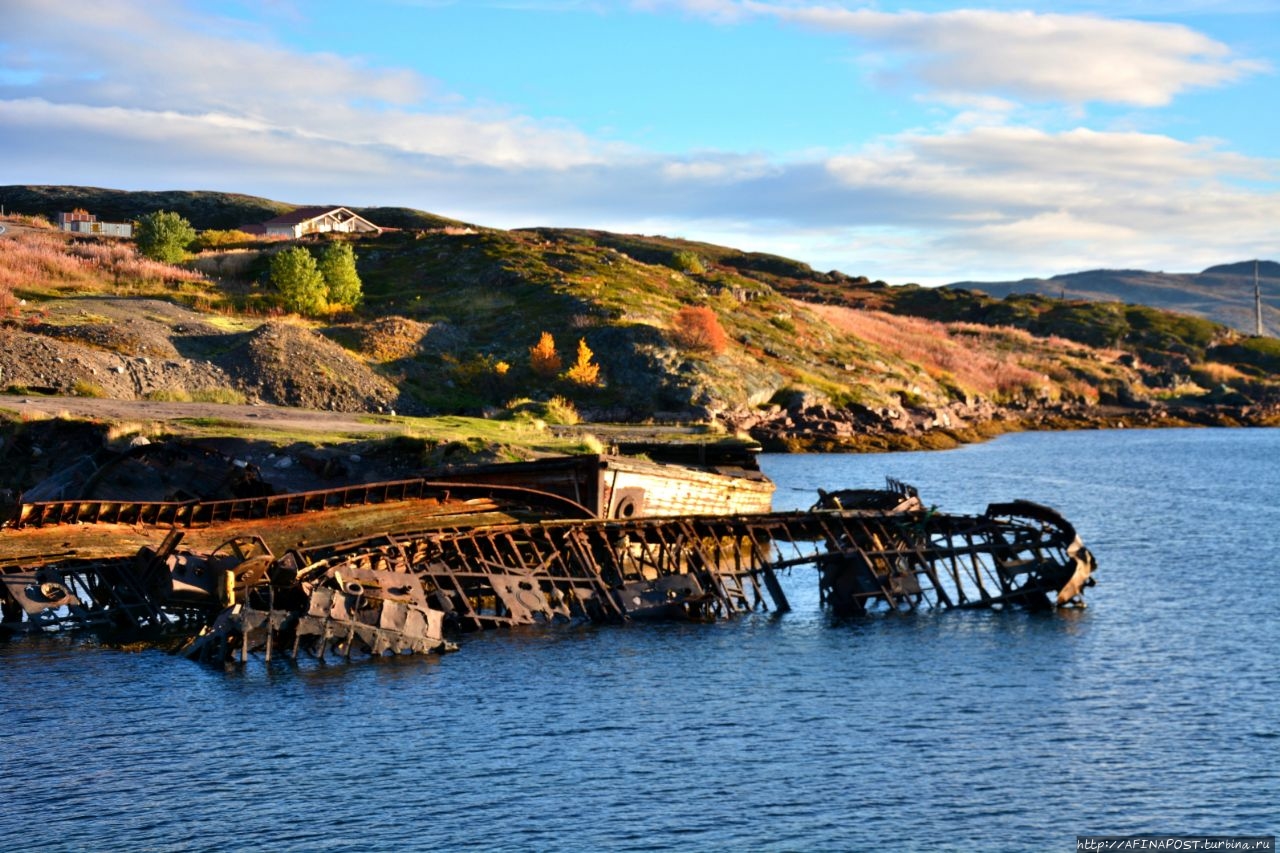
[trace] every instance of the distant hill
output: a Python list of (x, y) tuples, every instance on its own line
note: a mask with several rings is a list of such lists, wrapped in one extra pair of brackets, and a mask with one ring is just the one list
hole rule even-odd
[(447, 227), (476, 227), (463, 222), (412, 208), (398, 207), (349, 207), (353, 211), (377, 225), (386, 228), (413, 229), (433, 229)]
[[(0, 187), (0, 203), (5, 210), (45, 216), (51, 220), (60, 212), (82, 207), (103, 221), (129, 221), (159, 210), (174, 211), (183, 216), (197, 229), (230, 229), (263, 222), (303, 206), (242, 194), (208, 191), (130, 191), (89, 187), (12, 185)], [(383, 227), (424, 229), (465, 225), (457, 221), (418, 210), (400, 207), (357, 207), (346, 205), (358, 214)]]
[[(1199, 273), (1170, 273), (1135, 270), (1096, 270), (1055, 276), (1047, 279), (1035, 278), (1003, 282), (956, 282), (946, 287), (980, 291), (999, 298), (1013, 294), (1036, 294), (1057, 298), (1096, 301), (1120, 301), (1200, 316), (1247, 333), (1253, 333), (1255, 324), (1254, 289), (1254, 261), (1246, 261), (1210, 267)], [(1260, 260), (1258, 267), (1263, 303), (1264, 330), (1273, 335), (1280, 331), (1280, 263)]]
[(231, 229), (247, 224), (262, 222), (292, 210), (295, 206), (263, 198), (233, 193), (196, 191), (154, 191), (138, 192), (78, 186), (0, 186), (0, 202), (6, 210), (43, 215), (52, 219), (61, 211), (68, 211), (78, 207), (86, 209), (103, 221), (128, 221), (159, 210), (177, 211), (199, 229)]

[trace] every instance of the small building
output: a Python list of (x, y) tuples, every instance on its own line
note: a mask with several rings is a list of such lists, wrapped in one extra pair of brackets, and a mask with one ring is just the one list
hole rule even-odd
[(132, 223), (119, 223), (99, 222), (96, 217), (85, 210), (78, 208), (70, 212), (61, 212), (57, 214), (57, 225), (61, 230), (74, 233), (87, 233), (128, 238), (132, 237)]
[(255, 226), (246, 226), (240, 229), (252, 234), (298, 238), (310, 234), (333, 232), (344, 233), (381, 233), (382, 229), (345, 207), (303, 207)]

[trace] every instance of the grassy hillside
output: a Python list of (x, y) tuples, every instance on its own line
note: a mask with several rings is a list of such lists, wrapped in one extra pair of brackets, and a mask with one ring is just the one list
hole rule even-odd
[[(1073, 300), (1112, 301), (1144, 305), (1199, 316), (1246, 333), (1254, 332), (1255, 325), (1254, 282), (1254, 261), (1212, 267), (1199, 273), (1170, 273), (1135, 270), (1098, 270), (1061, 275), (1046, 279), (1026, 279), (1014, 282), (960, 282), (947, 287), (981, 291), (997, 298), (1017, 294), (1033, 294)], [(1263, 302), (1264, 327), (1272, 333), (1280, 332), (1280, 262), (1262, 261), (1258, 266)]]
[[(408, 209), (374, 209), (370, 218), (404, 229), (354, 240), (365, 299), (358, 311), (292, 323), (276, 365), (229, 363), (239, 343), (219, 337), (221, 327), (240, 329), (281, 313), (279, 296), (266, 281), (267, 260), (282, 243), (252, 243), (205, 252), (178, 267), (144, 266), (128, 245), (40, 231), (0, 241), (0, 313), (9, 313), (9, 328), (64, 341), (80, 327), (75, 301), (110, 294), (163, 297), (206, 312), (201, 334), (174, 333), (174, 347), (186, 357), (211, 360), (251, 400), (267, 392), (275, 402), (316, 405), (342, 376), (360, 377), (372, 400), (376, 384), (389, 380), (399, 395), (396, 409), (475, 414), (526, 411), (558, 398), (600, 420), (747, 420), (807, 409), (901, 419), (903, 410), (926, 412), (958, 407), (976, 413), (991, 405), (1016, 407), (1137, 401), (1202, 402), (1279, 399), (1275, 341), (1248, 338), (1210, 320), (1139, 306), (1029, 295), (1002, 299), (968, 290), (895, 287), (834, 271), (822, 273), (791, 259), (677, 239), (570, 229), (440, 229), (454, 221)], [(241, 220), (291, 207), (277, 202), (211, 193), (134, 193), (76, 188), (6, 188), (60, 208), (71, 197), (101, 216), (152, 205), (176, 210), (203, 227), (226, 227), (214, 212)], [(544, 332), (554, 336), (560, 369), (540, 372), (530, 352)], [(600, 377), (578, 382), (570, 372), (582, 344)], [(691, 326), (691, 308), (724, 339), (709, 345)], [(330, 340), (345, 348), (340, 375), (334, 356), (298, 355), (330, 352)]]
[(411, 229), (464, 228), (474, 227), (462, 222), (416, 209), (400, 207), (350, 207), (350, 209), (382, 228)]
[[(848, 395), (847, 382), (831, 364), (859, 361), (859, 347), (773, 290), (727, 271), (690, 275), (663, 264), (647, 263), (581, 233), (487, 231), (472, 235), (389, 235), (367, 243), (359, 266), (366, 288), (366, 312), (396, 314), (431, 325), (445, 345), (435, 347), (439, 359), (418, 359), (408, 376), (431, 398), (457, 397), (460, 390), (475, 402), (497, 402), (502, 393), (520, 390), (571, 393), (584, 404), (636, 413), (761, 403), (789, 384), (818, 384)], [(600, 388), (569, 388), (561, 382), (540, 381), (529, 367), (529, 351), (543, 331), (554, 335), (567, 366), (579, 340), (585, 341), (603, 368), (604, 382)], [(680, 347), (672, 338), (672, 322), (685, 305), (709, 305), (735, 344), (716, 356)], [(487, 394), (483, 381), (465, 381), (471, 373), (499, 360), (512, 366), (510, 373)]]

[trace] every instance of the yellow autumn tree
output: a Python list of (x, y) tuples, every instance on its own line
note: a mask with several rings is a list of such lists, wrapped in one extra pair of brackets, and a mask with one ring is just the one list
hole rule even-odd
[(557, 353), (553, 337), (550, 333), (543, 331), (537, 345), (530, 348), (530, 364), (532, 369), (537, 375), (549, 378), (555, 376), (559, 371), (562, 365), (561, 359)]
[(577, 352), (577, 358), (575, 363), (565, 374), (566, 378), (578, 385), (582, 386), (593, 387), (599, 384), (599, 365), (592, 362), (593, 353), (587, 345), (584, 339), (580, 339)]

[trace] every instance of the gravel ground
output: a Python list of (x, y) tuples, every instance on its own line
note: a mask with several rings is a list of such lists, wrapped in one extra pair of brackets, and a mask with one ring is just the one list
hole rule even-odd
[(58, 301), (42, 305), (38, 320), (0, 325), (0, 390), (26, 389), (61, 395), (97, 395), (118, 400), (142, 400), (149, 397), (229, 391), (239, 392), (249, 402), (351, 413), (396, 411), (407, 414), (420, 414), (413, 402), (402, 397), (396, 387), (357, 356), (305, 325), (275, 319), (254, 327), (229, 322), (221, 325), (213, 318), (162, 300), (105, 297)]
[(174, 402), (55, 396), (0, 395), (0, 409), (52, 417), (62, 414), (107, 421), (160, 421), (195, 418), (211, 418), (282, 430), (370, 433), (396, 433), (404, 428), (394, 423), (379, 424), (362, 421), (357, 415), (259, 404), (235, 405), (208, 403)]

